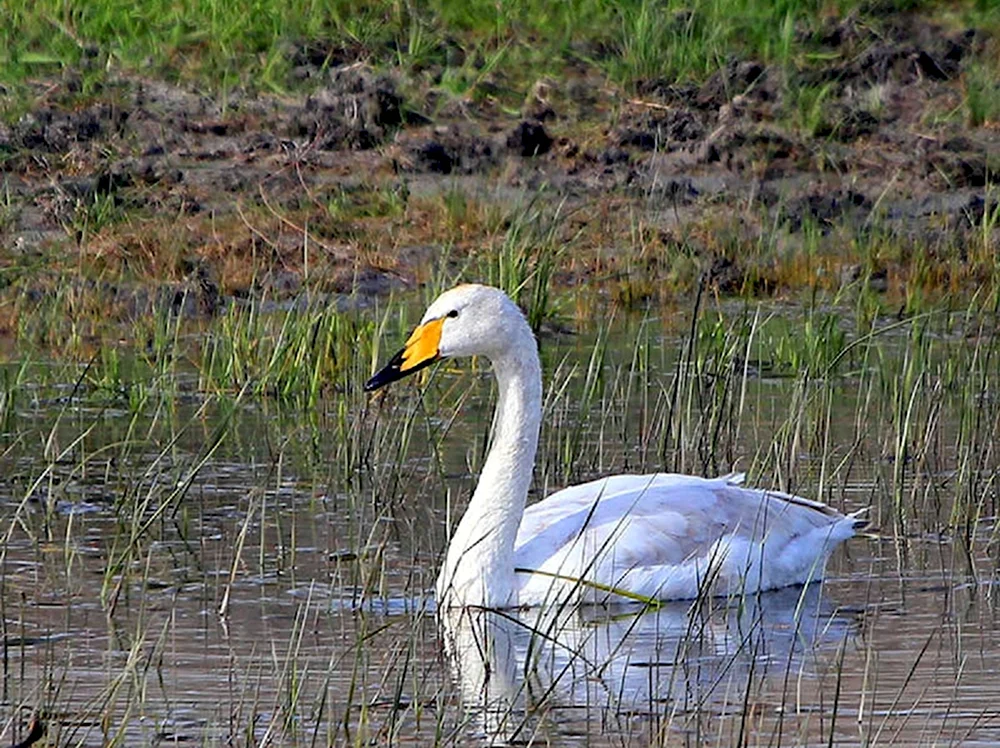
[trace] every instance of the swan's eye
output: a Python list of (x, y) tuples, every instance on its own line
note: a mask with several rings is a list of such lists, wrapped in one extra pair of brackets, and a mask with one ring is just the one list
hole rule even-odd
[(446, 316), (450, 318), (454, 318), (458, 317), (459, 313), (458, 310), (454, 309), (450, 311), (449, 311)]

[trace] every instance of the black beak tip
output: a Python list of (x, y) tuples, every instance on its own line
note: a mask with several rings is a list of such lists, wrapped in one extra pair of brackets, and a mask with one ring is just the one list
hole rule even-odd
[(383, 375), (384, 370), (382, 370), (368, 380), (363, 387), (364, 391), (369, 392), (374, 392), (389, 382), (387, 380)]
[(403, 351), (400, 351), (381, 369), (368, 380), (364, 385), (364, 391), (368, 392), (372, 392), (386, 385), (403, 378), (407, 373), (399, 370), (403, 363)]
[(400, 370), (404, 363), (404, 351), (400, 351), (381, 369), (365, 383), (363, 389), (367, 392), (372, 392), (423, 369), (439, 360), (440, 356), (433, 356), (404, 371)]
[(367, 381), (364, 385), (365, 392), (373, 392), (390, 383), (399, 379), (404, 375), (399, 371), (399, 367), (391, 362), (380, 370)]

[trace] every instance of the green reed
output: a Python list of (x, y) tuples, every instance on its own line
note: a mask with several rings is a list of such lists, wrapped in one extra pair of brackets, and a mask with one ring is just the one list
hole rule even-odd
[(370, 343), (372, 324), (351, 313), (342, 314), (330, 308), (328, 300), (321, 299), (314, 301), (303, 300), (304, 308), (299, 308), (298, 302), (275, 314), (266, 313), (263, 308), (268, 302), (254, 301), (245, 306), (234, 304), (219, 321), (217, 332), (210, 332), (208, 343), (202, 348), (199, 366), (200, 390), (230, 392), (246, 387), (254, 394), (299, 402), (303, 407), (314, 408), (325, 391), (346, 389), (348, 376), (359, 373), (352, 363), (358, 356), (360, 346)]

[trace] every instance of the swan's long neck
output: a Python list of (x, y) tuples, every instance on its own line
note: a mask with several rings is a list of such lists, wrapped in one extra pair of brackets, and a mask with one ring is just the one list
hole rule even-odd
[(515, 339), (503, 355), (494, 355), (492, 363), (498, 384), (499, 394), (491, 446), (471, 501), (451, 540), (437, 586), (439, 604), (450, 606), (479, 605), (487, 607), (503, 607), (517, 604), (513, 556), (514, 546), (532, 476), (538, 440), (542, 401), (541, 372), (535, 339), (526, 323), (520, 320)]

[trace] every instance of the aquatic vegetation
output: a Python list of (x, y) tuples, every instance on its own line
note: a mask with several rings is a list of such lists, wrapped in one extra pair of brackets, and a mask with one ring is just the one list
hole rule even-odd
[(233, 305), (219, 321), (217, 332), (208, 333), (201, 347), (201, 361), (199, 365), (200, 390), (234, 392), (246, 387), (253, 393), (296, 401), (308, 408), (315, 407), (322, 392), (328, 388), (346, 390), (348, 378), (358, 372), (356, 361), (366, 359), (359, 347), (370, 340), (371, 323), (359, 320), (356, 312), (340, 313), (336, 308), (338, 298), (320, 298), (314, 301), (304, 299), (268, 315), (262, 310), (268, 301), (253, 301), (246, 305)]
[[(51, 737), (76, 744), (149, 739), (153, 730), (214, 743), (226, 739), (332, 744), (349, 741), (461, 743), (485, 727), (439, 654), (443, 643), (426, 600), (450, 529), (480, 468), (494, 390), (477, 366), (430, 371), (421, 387), (370, 401), (359, 388), (385, 352), (375, 342), (404, 338), (421, 304), (337, 311), (314, 298), (298, 306), (235, 306), (193, 338), (166, 315), (151, 351), (121, 347), (82, 368), (24, 362), (4, 369), (3, 578), (11, 721), (21, 706), (42, 708)], [(998, 382), (996, 310), (984, 298), (959, 313), (932, 309), (910, 318), (858, 317), (851, 306), (795, 308), (718, 301), (703, 293), (695, 307), (674, 315), (617, 313), (577, 335), (544, 336), (541, 350), (549, 389), (533, 495), (611, 472), (668, 469), (710, 473), (746, 468), (754, 481), (818, 497), (848, 511), (868, 504), (885, 540), (834, 558), (821, 599), (864, 615), (760, 599), (764, 618), (753, 618), (757, 600), (698, 603), (670, 613), (598, 612), (588, 622), (527, 620), (513, 623), (514, 688), (496, 720), (521, 735), (557, 736), (600, 719), (608, 742), (666, 745), (681, 728), (717, 745), (766, 734), (773, 745), (811, 744), (819, 731), (850, 741), (857, 724), (872, 740), (898, 733), (916, 741), (990, 730), (969, 722), (910, 721), (906, 716), (929, 696), (973, 714), (977, 692), (992, 700), (995, 620), (991, 594), (996, 564)], [(643, 673), (655, 692), (617, 691), (629, 701), (564, 689), (590, 671), (565, 648), (569, 641), (609, 678), (626, 650), (593, 649), (613, 629), (639, 651), (679, 665)], [(773, 627), (825, 632), (800, 649), (781, 649)], [(525, 710), (518, 694), (529, 684), (542, 710)], [(963, 614), (941, 622), (942, 604)], [(902, 588), (908, 614), (894, 614)], [(788, 623), (767, 623), (781, 609)]]

